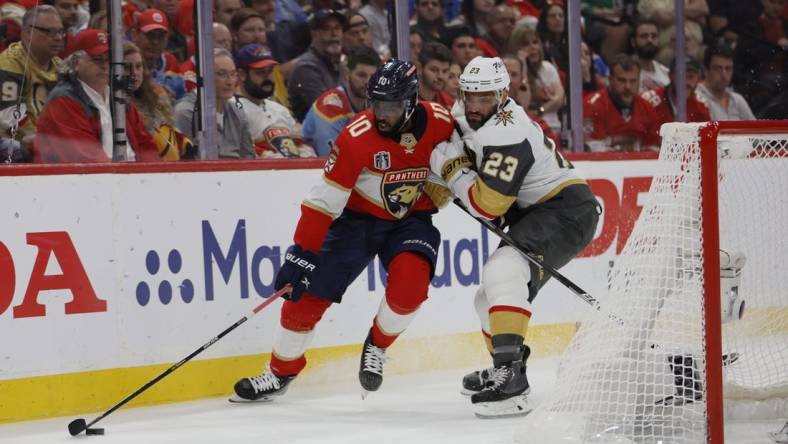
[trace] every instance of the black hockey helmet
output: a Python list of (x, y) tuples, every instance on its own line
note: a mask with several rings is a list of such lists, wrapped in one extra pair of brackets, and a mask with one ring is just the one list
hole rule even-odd
[(367, 90), (367, 99), (371, 104), (377, 101), (384, 102), (394, 102), (401, 101), (405, 103), (401, 125), (408, 121), (416, 109), (418, 97), (418, 80), (416, 68), (412, 63), (396, 59), (390, 59), (378, 68), (369, 80)]

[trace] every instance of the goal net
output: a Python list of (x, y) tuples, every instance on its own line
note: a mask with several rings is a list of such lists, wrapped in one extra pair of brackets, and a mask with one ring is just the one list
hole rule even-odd
[(788, 177), (788, 122), (763, 121), (698, 124), (667, 124), (661, 128), (662, 144), (651, 187), (642, 201), (643, 210), (626, 245), (611, 271), (606, 295), (598, 295), (604, 312), (584, 321), (559, 363), (558, 384), (542, 404), (525, 418), (515, 439), (525, 443), (722, 443), (724, 417), (781, 418), (788, 416)]

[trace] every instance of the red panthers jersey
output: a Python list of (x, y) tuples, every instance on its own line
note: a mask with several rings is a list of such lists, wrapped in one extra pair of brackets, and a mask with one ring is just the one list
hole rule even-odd
[(322, 181), (313, 188), (301, 207), (302, 213), (294, 237), (294, 242), (311, 251), (318, 253), (331, 223), (345, 208), (386, 220), (398, 220), (406, 217), (415, 211), (434, 211), (435, 207), (431, 200), (423, 191), (424, 185), (430, 173), (430, 157), (435, 146), (441, 142), (449, 140), (454, 128), (450, 112), (440, 105), (432, 102), (420, 101), (413, 116), (414, 122), (413, 131), (396, 135), (396, 138), (382, 136), (375, 127), (374, 119), (371, 109), (358, 113), (340, 133), (325, 166)]
[(658, 132), (660, 127), (656, 124), (656, 117), (654, 111), (649, 103), (641, 97), (636, 95), (629, 115), (625, 116), (616, 108), (609, 96), (607, 88), (596, 93), (586, 98), (583, 108), (584, 118), (584, 132), (587, 140), (601, 140), (610, 139), (612, 145), (617, 145), (616, 141), (620, 138), (628, 138), (637, 142), (638, 146), (621, 146), (621, 149), (628, 151), (637, 150), (644, 146), (659, 146), (660, 140)]
[[(657, 89), (645, 91), (641, 95), (653, 108), (656, 114), (657, 120), (657, 127), (661, 127), (662, 124), (675, 121), (674, 106), (671, 99), (668, 97), (666, 88), (657, 88)], [(688, 93), (686, 104), (687, 122), (706, 122), (711, 120), (709, 111), (705, 104), (698, 99), (694, 93)]]

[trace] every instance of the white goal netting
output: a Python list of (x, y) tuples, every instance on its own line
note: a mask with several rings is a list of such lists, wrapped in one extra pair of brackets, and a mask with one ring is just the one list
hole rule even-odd
[[(609, 294), (598, 296), (604, 309), (625, 320), (622, 326), (603, 315), (585, 320), (560, 361), (558, 384), (545, 401), (525, 419), (516, 439), (521, 443), (704, 443), (708, 441), (707, 387), (716, 385), (707, 381), (705, 369), (703, 246), (704, 226), (701, 215), (704, 194), (701, 185), (701, 124), (669, 124), (662, 127), (663, 141), (652, 184), (634, 229), (609, 278)], [(716, 143), (718, 162), (720, 256), (724, 402), (726, 414), (768, 418), (788, 416), (788, 178), (788, 133), (753, 129), (747, 134), (719, 134)]]

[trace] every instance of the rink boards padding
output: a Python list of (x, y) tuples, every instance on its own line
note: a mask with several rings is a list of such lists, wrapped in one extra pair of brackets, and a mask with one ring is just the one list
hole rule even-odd
[[(247, 313), (263, 297), (273, 292), (272, 280), (292, 237), (303, 197), (320, 177), (322, 162), (294, 162), (197, 162), (188, 164), (29, 166), (0, 168), (0, 185), (5, 209), (0, 218), (0, 334), (5, 339), (0, 356), (0, 423), (106, 409)], [(497, 238), (458, 210), (449, 206), (434, 218), (443, 238), (430, 298), (400, 342), (392, 350), (391, 372), (473, 366), (486, 361), (472, 300), (480, 279), (482, 265), (498, 244)], [(593, 243), (561, 272), (592, 294), (605, 294), (608, 269), (629, 234), (640, 210), (639, 198), (649, 187), (655, 157), (640, 155), (636, 160), (621, 160), (616, 154), (600, 160), (576, 159), (575, 166), (589, 182), (605, 208)], [(277, 302), (135, 401), (137, 406), (228, 394), (235, 377), (259, 372), (272, 345), (279, 307)], [(385, 276), (376, 259), (349, 289), (341, 305), (330, 308), (318, 329), (308, 372), (300, 379), (319, 381), (323, 370), (352, 380), (357, 372), (358, 345), (363, 342), (384, 291)], [(591, 309), (555, 281), (545, 287), (535, 301), (532, 335), (528, 340), (535, 354), (559, 353), (574, 333), (574, 323)]]

